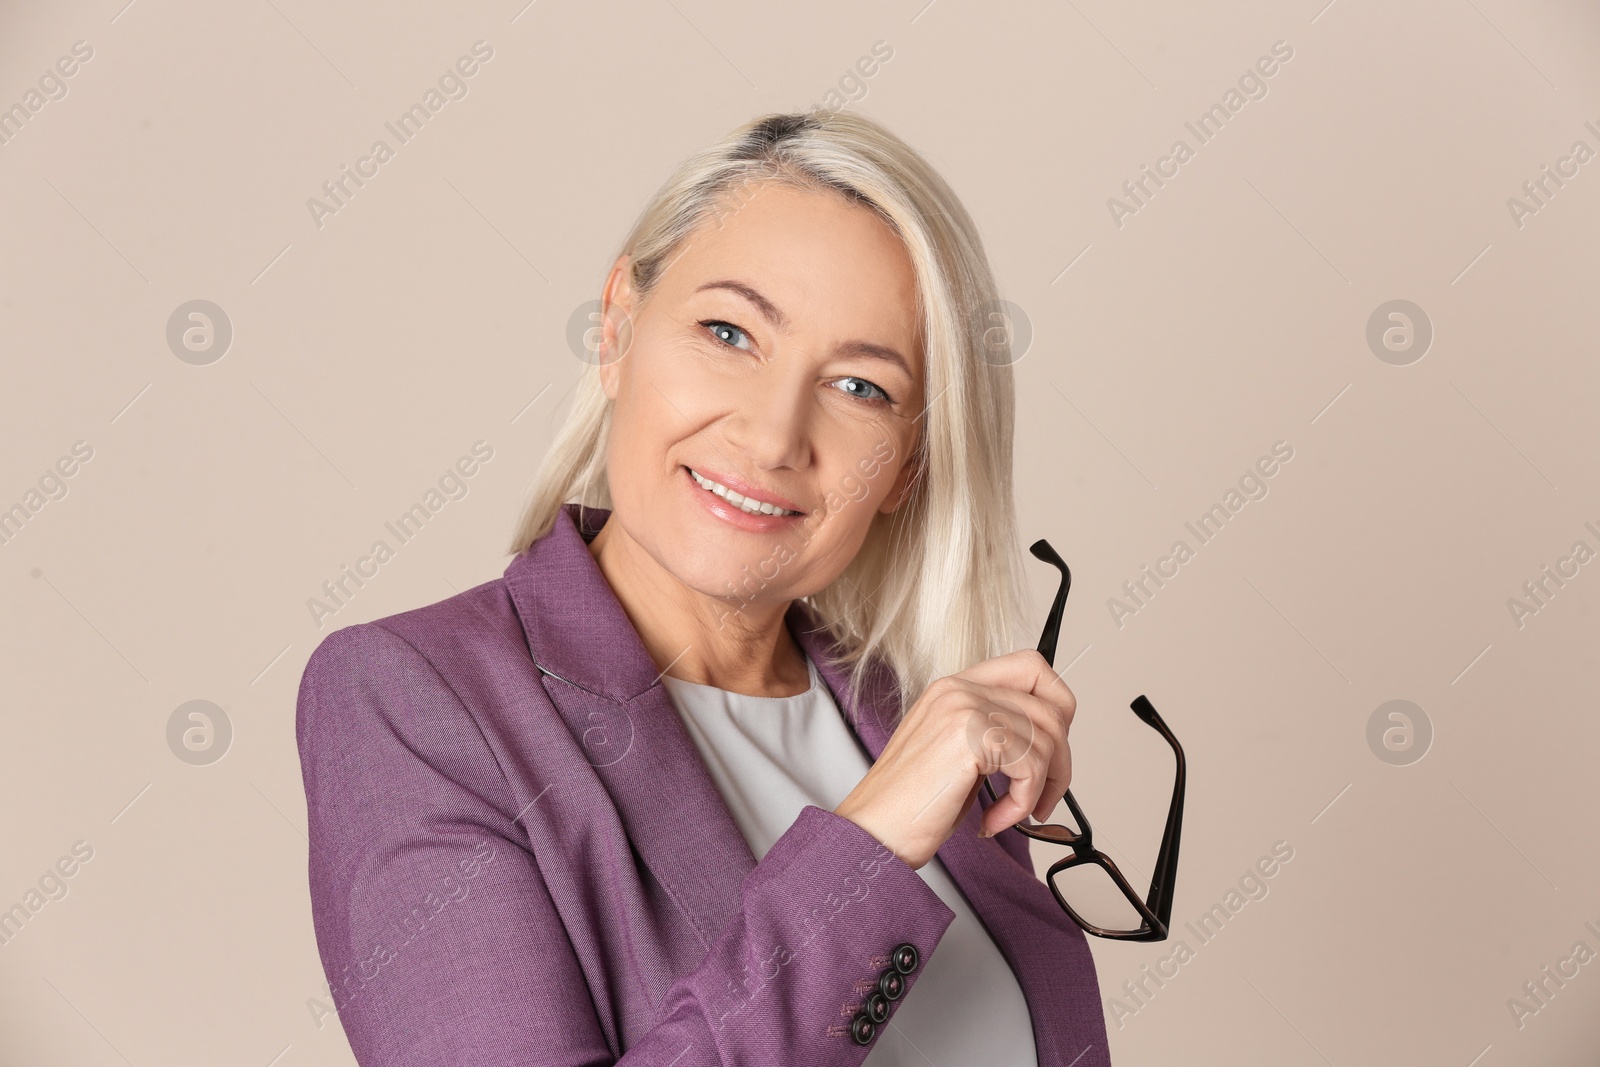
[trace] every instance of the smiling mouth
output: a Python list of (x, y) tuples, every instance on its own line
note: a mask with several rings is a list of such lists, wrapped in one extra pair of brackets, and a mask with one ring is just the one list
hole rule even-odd
[(749, 514), (776, 516), (796, 516), (802, 514), (797, 511), (788, 510), (778, 506), (743, 496), (714, 481), (704, 477), (692, 468), (684, 467), (702, 489), (723, 498), (730, 504)]

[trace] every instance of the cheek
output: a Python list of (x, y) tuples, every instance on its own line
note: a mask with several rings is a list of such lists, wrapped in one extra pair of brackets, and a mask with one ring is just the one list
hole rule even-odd
[(630, 412), (645, 423), (672, 431), (697, 427), (708, 413), (737, 407), (741, 386), (749, 383), (731, 377), (719, 363), (707, 359), (690, 343), (646, 336), (640, 340), (628, 357), (634, 363), (627, 369), (625, 386)]
[[(823, 504), (837, 529), (869, 526), (879, 504), (889, 491), (898, 464), (881, 459), (884, 454), (894, 455), (889, 445), (880, 444), (875, 452), (870, 443), (852, 449), (829, 464), (829, 470), (820, 487), (824, 497)], [(882, 441), (882, 434), (874, 436), (873, 440)]]
[(685, 401), (681, 378), (670, 371), (670, 360), (651, 350), (643, 339), (625, 358), (630, 362), (620, 373), (611, 426), (612, 462), (618, 462), (617, 452), (625, 452), (622, 458), (632, 462), (642, 458), (639, 454), (658, 455), (667, 442), (673, 427), (685, 425), (683, 416), (678, 413)]
[(660, 448), (654, 425), (655, 416), (648, 398), (657, 395), (652, 392), (642, 395), (629, 387), (619, 391), (613, 413), (606, 449), (607, 475), (613, 497), (619, 500), (631, 500), (637, 492), (648, 492), (649, 481), (659, 478), (656, 468)]

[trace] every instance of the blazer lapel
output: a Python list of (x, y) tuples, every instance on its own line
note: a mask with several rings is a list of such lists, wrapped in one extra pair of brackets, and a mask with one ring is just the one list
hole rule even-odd
[(604, 523), (611, 511), (565, 504), (553, 530), (512, 562), (505, 578), (545, 689), (611, 797), (643, 863), (685, 914), (709, 948), (741, 905), (742, 882), (756, 862), (659, 678), (659, 672), (586, 545)]

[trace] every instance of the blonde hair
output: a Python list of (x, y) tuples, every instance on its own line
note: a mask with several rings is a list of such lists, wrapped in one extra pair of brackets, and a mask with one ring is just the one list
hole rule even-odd
[[(1015, 649), (1024, 605), (1012, 475), (1014, 388), (1008, 330), (995, 328), (1001, 304), (976, 226), (949, 186), (919, 154), (880, 124), (854, 113), (817, 111), (759, 117), (685, 160), (645, 208), (617, 253), (630, 255), (631, 282), (642, 304), (683, 242), (752, 182), (779, 182), (807, 189), (832, 190), (875, 212), (900, 236), (914, 265), (925, 370), (926, 419), (912, 461), (920, 467), (903, 504), (890, 514), (877, 514), (857, 555), (829, 587), (804, 598), (840, 645), (852, 702), (857, 704), (877, 663), (892, 670), (899, 689), (891, 727), (932, 681)], [(583, 370), (572, 409), (545, 457), (510, 551), (520, 553), (551, 530), (564, 503), (610, 509), (606, 457), (613, 405), (601, 388), (598, 365)]]

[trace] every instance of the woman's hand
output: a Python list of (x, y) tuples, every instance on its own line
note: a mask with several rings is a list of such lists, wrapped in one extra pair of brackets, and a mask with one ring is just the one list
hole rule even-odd
[(1067, 736), (1077, 703), (1073, 694), (1040, 653), (1030, 648), (993, 658), (931, 683), (900, 721), (875, 764), (835, 811), (865, 829), (913, 869), (921, 868), (953, 833), (981, 787), (981, 777), (999, 770), (1010, 776), (1010, 790), (983, 814), (984, 837), (1012, 826), (1026, 814), (1043, 821), (1054, 809), (1070, 785), (1071, 761)]

